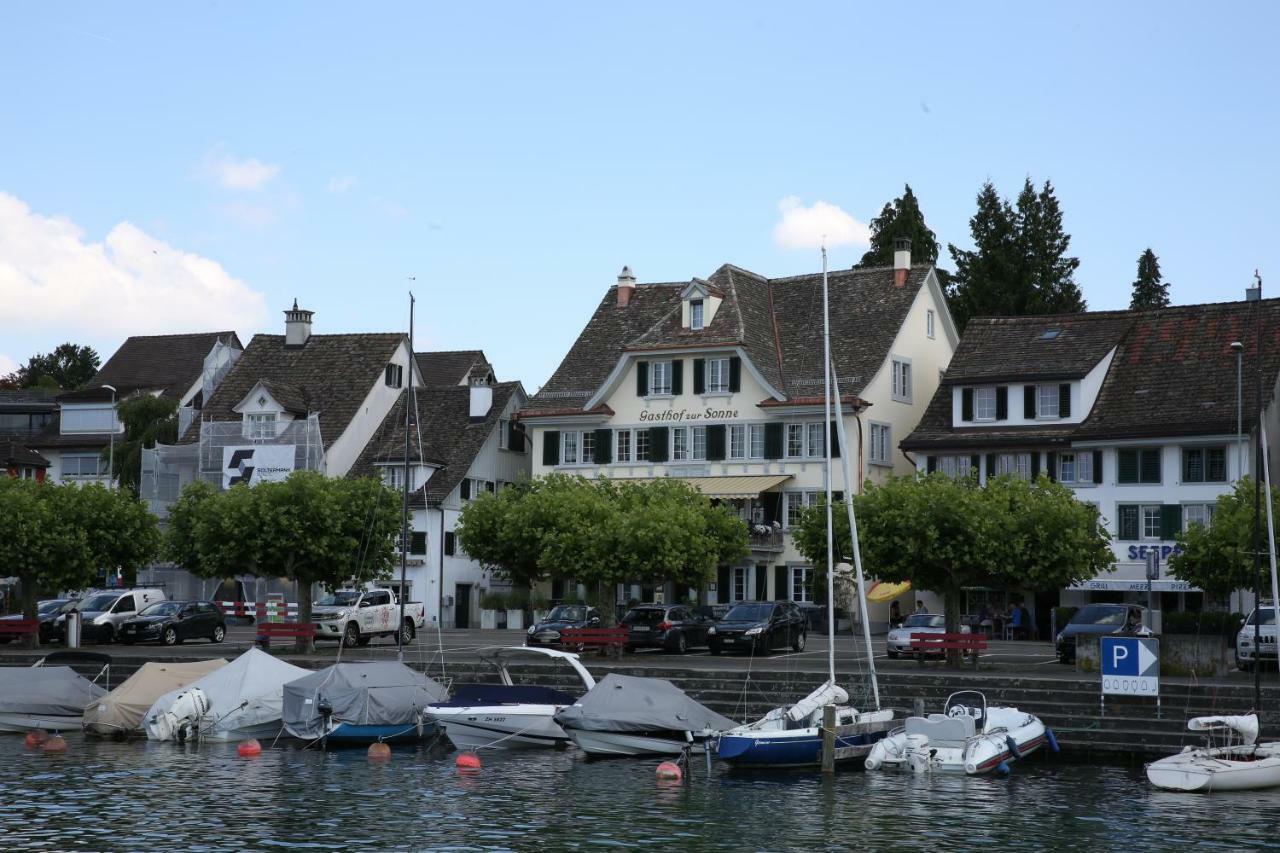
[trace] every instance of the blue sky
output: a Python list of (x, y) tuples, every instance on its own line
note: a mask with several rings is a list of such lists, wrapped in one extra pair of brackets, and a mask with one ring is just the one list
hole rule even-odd
[[(939, 239), (966, 247), (975, 194), (987, 178), (1013, 196), (1027, 175), (1057, 187), (1086, 299), (1094, 309), (1125, 307), (1141, 249), (1154, 248), (1178, 303), (1239, 299), (1256, 266), (1280, 289), (1277, 70), (1271, 55), (1280, 6), (1260, 3), (1210, 7), (1185, 3), (915, 4), (907, 7), (804, 4), (362, 4), (194, 3), (8, 5), (0, 14), (0, 73), (8, 84), (0, 104), (0, 298), (9, 320), (0, 336), (0, 368), (69, 339), (94, 345), (107, 357), (127, 334), (224, 329), (279, 332), (292, 298), (316, 311), (316, 332), (404, 329), (408, 287), (418, 294), (419, 349), (485, 348), (502, 378), (520, 378), (532, 392), (546, 380), (624, 263), (643, 281), (688, 280), (729, 261), (774, 276), (817, 270), (817, 251), (779, 246), (775, 233), (786, 198), (803, 211), (821, 200), (864, 224), (909, 181)], [(833, 265), (853, 264), (864, 247), (834, 246)]]

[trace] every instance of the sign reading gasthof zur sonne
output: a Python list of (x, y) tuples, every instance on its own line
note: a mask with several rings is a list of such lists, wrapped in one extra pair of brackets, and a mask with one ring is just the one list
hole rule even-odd
[(1102, 694), (1107, 695), (1130, 695), (1155, 697), (1159, 695), (1159, 641), (1155, 638), (1103, 636), (1100, 643), (1102, 683)]

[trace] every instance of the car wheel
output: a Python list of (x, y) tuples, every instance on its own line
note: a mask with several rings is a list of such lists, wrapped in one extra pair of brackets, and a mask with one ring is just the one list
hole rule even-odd
[(766, 639), (756, 645), (756, 650), (759, 655), (763, 657), (767, 657), (771, 655), (772, 651), (771, 643)]
[[(98, 642), (102, 644), (112, 644), (115, 640), (115, 626), (111, 625), (106, 625), (100, 630), (98, 637)], [(61, 641), (65, 644), (66, 640), (64, 635)]]
[(687, 640), (684, 634), (680, 633), (677, 638), (677, 641), (673, 650), (676, 653), (682, 655), (686, 654), (688, 650), (688, 645)]
[(896, 660), (900, 657), (899, 652), (892, 649), (886, 648), (886, 655), (888, 659)]
[(224, 625), (216, 625), (211, 636), (211, 641), (216, 644), (224, 642), (226, 631)]
[(359, 644), (361, 639), (358, 624), (351, 622), (346, 625), (344, 631), (342, 641), (343, 646), (347, 648), (352, 648)]
[(796, 652), (803, 651), (806, 645), (807, 639), (807, 632), (801, 630), (793, 640), (791, 646), (792, 650)]
[(415, 638), (416, 634), (414, 626), (410, 620), (406, 620), (403, 624), (399, 636), (400, 645), (407, 645), (412, 643)]
[(164, 628), (162, 635), (162, 641), (164, 645), (169, 646), (177, 645), (179, 640), (176, 628), (172, 627)]
[(357, 643), (358, 647), (367, 647), (372, 642), (373, 636), (361, 636)]

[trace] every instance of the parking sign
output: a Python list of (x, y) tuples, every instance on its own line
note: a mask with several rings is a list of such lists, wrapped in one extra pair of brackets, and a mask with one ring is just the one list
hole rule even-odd
[(1155, 638), (1106, 636), (1101, 638), (1102, 695), (1127, 695), (1159, 697), (1159, 641)]

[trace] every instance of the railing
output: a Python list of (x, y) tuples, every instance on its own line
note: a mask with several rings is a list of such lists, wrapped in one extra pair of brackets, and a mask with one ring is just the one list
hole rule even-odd
[(764, 531), (749, 527), (748, 534), (749, 546), (751, 550), (762, 551), (772, 551), (781, 552), (784, 548), (784, 532), (779, 529), (771, 529)]

